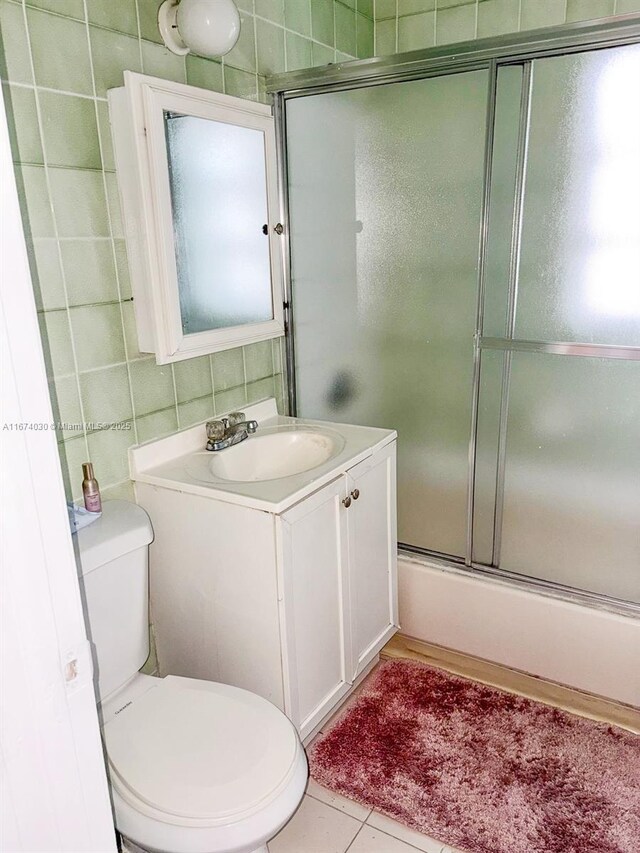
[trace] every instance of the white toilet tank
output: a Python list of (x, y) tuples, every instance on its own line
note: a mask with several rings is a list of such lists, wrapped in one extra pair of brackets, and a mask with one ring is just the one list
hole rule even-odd
[(93, 646), (95, 673), (99, 701), (103, 701), (108, 695), (128, 681), (146, 661), (149, 653), (148, 610), (148, 546), (153, 538), (151, 523), (145, 511), (141, 507), (126, 501), (104, 501), (102, 516), (75, 535), (81, 588), (89, 638)]

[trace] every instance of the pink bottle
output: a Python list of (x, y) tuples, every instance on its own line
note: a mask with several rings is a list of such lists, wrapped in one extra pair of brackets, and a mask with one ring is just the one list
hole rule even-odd
[(83, 477), (82, 487), (85, 507), (89, 512), (101, 512), (102, 508), (98, 481), (95, 478), (92, 463), (82, 463)]

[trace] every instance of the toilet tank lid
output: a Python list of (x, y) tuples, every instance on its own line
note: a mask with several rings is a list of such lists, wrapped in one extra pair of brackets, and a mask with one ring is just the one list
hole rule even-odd
[(103, 502), (102, 516), (90, 525), (83, 528), (73, 537), (77, 542), (80, 574), (84, 575), (109, 562), (148, 545), (153, 539), (153, 530), (147, 513), (140, 506), (125, 500), (111, 500)]

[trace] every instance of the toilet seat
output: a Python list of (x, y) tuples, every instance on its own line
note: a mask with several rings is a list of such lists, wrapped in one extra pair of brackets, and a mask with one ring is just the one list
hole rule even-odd
[(178, 826), (209, 827), (239, 821), (264, 808), (286, 788), (299, 765), (301, 747), (294, 726), (277, 708), (264, 699), (242, 689), (222, 684), (172, 676), (155, 681), (151, 688), (123, 706), (104, 726), (103, 730), (112, 783), (124, 800), (137, 810), (153, 819)]

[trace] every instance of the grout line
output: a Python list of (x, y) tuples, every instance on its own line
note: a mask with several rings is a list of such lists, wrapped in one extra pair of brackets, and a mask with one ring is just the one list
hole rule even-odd
[[(260, 96), (258, 74), (258, 58), (257, 35), (257, 24), (255, 10), (255, 0), (252, 0), (253, 31), (254, 37), (254, 58), (255, 70), (254, 74), (255, 78), (255, 91), (256, 101), (259, 101)], [(285, 40), (285, 50), (286, 48), (286, 38)]]
[[(357, 818), (345, 811), (340, 809), (333, 805), (322, 800), (305, 790), (304, 797), (308, 797), (321, 804), (339, 813), (340, 815), (348, 817), (360, 823), (362, 829), (369, 815), (363, 820)], [(350, 844), (353, 843), (354, 838)], [(369, 814), (374, 810), (372, 809)]]
[(114, 488), (119, 487), (125, 485), (132, 484), (132, 482), (130, 478), (126, 478), (128, 479), (121, 480), (117, 482), (104, 487), (105, 490)]
[[(363, 819), (357, 818), (353, 815), (343, 809), (341, 809), (321, 799), (308, 791), (305, 791), (305, 796), (313, 799), (318, 802), (330, 807), (339, 812), (340, 814), (348, 816), (364, 825), (374, 810), (373, 808), (369, 808), (367, 816)], [(337, 796), (343, 796), (334, 792), (329, 789), (327, 789), (330, 793), (337, 794)], [(365, 808), (369, 807), (363, 806)]]
[(398, 53), (399, 51), (399, 16), (400, 18), (399, 9), (399, 4), (400, 0), (396, 0), (395, 26), (395, 52)]
[[(311, 39), (313, 34), (312, 6), (313, 0), (308, 0), (308, 38)], [(287, 23), (286, 18), (286, 9), (285, 12), (285, 18), (284, 16), (285, 27)], [(312, 58), (313, 61), (313, 55)]]
[[(178, 425), (178, 429), (181, 429), (180, 420), (180, 413), (178, 401), (177, 388), (175, 372), (175, 368), (176, 362), (171, 362), (169, 365), (171, 372), (173, 390), (174, 398), (173, 405), (177, 423)], [(170, 409), (171, 407), (170, 405), (165, 408)]]
[(373, 53), (374, 57), (378, 55), (377, 43), (378, 39), (377, 33), (376, 10), (377, 0), (373, 0)]
[[(258, 14), (254, 14), (253, 17), (257, 20), (265, 22), (284, 31), (284, 32), (299, 36), (318, 45), (333, 49), (332, 46), (313, 37), (313, 35), (310, 36), (286, 26), (286, 24), (281, 24)], [(334, 22), (335, 20), (335, 9), (334, 11)], [(244, 13), (250, 15), (252, 13)], [(334, 30), (334, 37), (335, 35), (335, 28)]]
[(46, 314), (64, 311), (66, 307), (72, 310), (79, 308), (112, 306), (126, 303), (133, 302), (133, 297), (128, 297), (123, 299), (106, 300), (101, 302), (79, 303), (69, 304), (68, 306), (52, 308), (37, 308), (37, 314)]
[[(142, 43), (142, 37), (140, 23), (139, 4), (139, 0), (135, 0), (136, 20), (138, 39), (138, 44), (140, 67), (144, 70), (143, 56)], [(185, 65), (185, 80), (186, 78), (186, 63)]]
[[(58, 218), (53, 199), (45, 139), (43, 128), (42, 114), (36, 79), (31, 38), (26, 6), (21, 4), (29, 57), (30, 69), (34, 83), (34, 97), (38, 127), (43, 154), (43, 165), (48, 197), (57, 249), (58, 261), (60, 266), (64, 297), (66, 308), (67, 324), (69, 334), (81, 420), (84, 425), (86, 421), (82, 398), (75, 338), (70, 314), (67, 281), (59, 239)], [(86, 430), (83, 429), (82, 434), (84, 438), (86, 456), (90, 460), (89, 446)], [(53, 388), (55, 394), (55, 376), (52, 376)], [(71, 471), (67, 471), (70, 478)]]
[(348, 853), (348, 852), (353, 846), (356, 840), (363, 830), (365, 823), (361, 822), (360, 828), (358, 830), (356, 834), (349, 844), (345, 849), (344, 853)]
[[(120, 303), (120, 318), (129, 393), (131, 405), (134, 443), (138, 444), (138, 434), (136, 420), (136, 411), (131, 374), (129, 363), (129, 349), (126, 332), (122, 294), (118, 264), (118, 258), (116, 250), (111, 207), (106, 174), (104, 167), (104, 151), (102, 137), (100, 130), (100, 118), (95, 97), (97, 93), (93, 57), (93, 47), (90, 35), (87, 6), (87, 0), (83, 0), (86, 22), (85, 21), (86, 34), (89, 50), (91, 81), (94, 97), (95, 116), (98, 134), (98, 143), (102, 168), (102, 182), (110, 237), (111, 251), (114, 268), (116, 286)], [(110, 120), (108, 115), (109, 120), (107, 129), (110, 134)], [(117, 204), (121, 203), (118, 197)]]
[[(104, 171), (108, 174), (115, 174), (115, 171), (109, 169), (82, 166), (53, 163), (49, 163), (49, 168), (59, 170), (100, 173)], [(42, 166), (43, 164), (34, 162), (24, 161), (19, 161), (21, 165)], [(84, 238), (87, 239), (101, 239), (97, 237), (95, 238)], [(60, 238), (63, 239), (77, 239), (72, 237), (73, 238)], [(96, 99), (92, 98), (91, 101), (96, 102)], [(109, 236), (102, 239), (111, 239)]]
[[(372, 814), (377, 814), (390, 820), (395, 820), (382, 812), (372, 809), (370, 813), (363, 824), (375, 831), (404, 844), (412, 850), (416, 850), (425, 853), (410, 842), (405, 839), (398, 836), (394, 835), (389, 831), (381, 829), (368, 822)], [(441, 842), (431, 836), (421, 833), (416, 830), (412, 830), (404, 824), (402, 824), (398, 821), (394, 821), (407, 830), (417, 832), (428, 840), (440, 845), (440, 849), (437, 853), (444, 853), (447, 849), (446, 843)]]
[(217, 412), (215, 393), (214, 368), (214, 353), (209, 353), (209, 362), (211, 382), (212, 392), (211, 391), (213, 410), (214, 416)]
[[(84, 375), (91, 374), (108, 369), (116, 367), (121, 367), (126, 366), (127, 362), (125, 359), (125, 361), (115, 362), (104, 365), (97, 367), (90, 368), (80, 371), (80, 375)], [(144, 359), (138, 359), (139, 361)]]
[[(287, 71), (289, 70), (288, 65), (289, 60), (288, 55), (288, 46), (287, 31), (285, 28), (283, 35), (283, 50), (284, 70)], [(285, 20), (284, 6), (283, 4), (283, 20)], [(254, 1), (255, 6), (255, 0)]]
[(90, 100), (96, 100), (106, 102), (108, 98), (100, 96), (89, 95), (82, 93), (70, 91), (62, 89), (57, 89), (34, 83), (26, 83), (2, 78), (2, 82), (12, 87), (28, 89), (37, 89), (43, 92), (60, 94)]
[(242, 346), (243, 373), (244, 381), (243, 383), (245, 391), (245, 400), (246, 398), (247, 378), (246, 361), (245, 346)]
[(226, 73), (226, 63), (225, 56), (222, 56), (220, 64), (221, 68), (222, 90), (223, 94), (228, 94), (227, 90)]
[[(82, 237), (45, 237), (36, 237), (30, 236), (31, 241), (48, 242), (58, 242), (62, 243), (75, 241), (82, 242), (106, 242), (112, 239), (109, 237), (98, 236)], [(18, 162), (17, 165), (24, 165), (35, 166), (39, 168), (44, 168), (43, 164), (35, 164)]]
[[(35, 11), (53, 15), (60, 18), (64, 18), (82, 24), (86, 23), (86, 18), (78, 18), (72, 15), (67, 15), (53, 9), (44, 8), (29, 2), (26, 0), (11, 0), (10, 1), (26, 9), (31, 9)], [(85, 16), (86, 14), (86, 8), (85, 10)]]

